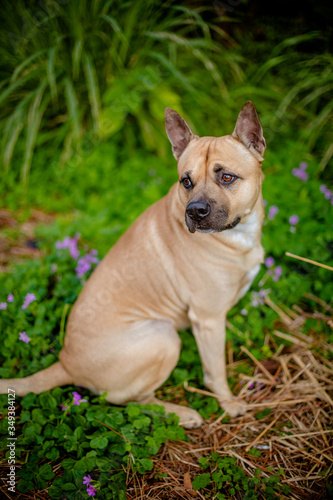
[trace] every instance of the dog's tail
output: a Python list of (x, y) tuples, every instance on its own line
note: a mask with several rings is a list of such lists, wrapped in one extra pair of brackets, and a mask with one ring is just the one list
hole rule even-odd
[(64, 368), (60, 361), (59, 361), (49, 367), (36, 373), (36, 374), (24, 378), (10, 379), (4, 379), (0, 380), (0, 394), (8, 393), (9, 389), (13, 390), (17, 396), (23, 396), (31, 392), (38, 394), (56, 387), (72, 383), (74, 382), (72, 377)]

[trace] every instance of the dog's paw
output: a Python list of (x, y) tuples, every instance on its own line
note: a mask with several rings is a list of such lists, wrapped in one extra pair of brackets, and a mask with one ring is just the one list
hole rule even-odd
[(180, 418), (179, 425), (187, 429), (192, 429), (200, 427), (204, 422), (204, 420), (199, 413), (195, 410), (189, 408), (182, 407), (181, 412), (177, 412)]
[(247, 404), (244, 400), (235, 398), (233, 398), (229, 400), (220, 400), (220, 406), (232, 417), (236, 417), (244, 414), (247, 410)]

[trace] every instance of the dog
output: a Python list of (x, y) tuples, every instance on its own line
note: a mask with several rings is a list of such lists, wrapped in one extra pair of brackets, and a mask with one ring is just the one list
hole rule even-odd
[(202, 417), (194, 409), (157, 400), (153, 392), (168, 378), (178, 361), (181, 345), (177, 330), (192, 327), (202, 362), (205, 385), (216, 395), (222, 408), (232, 416), (241, 415), (246, 409), (246, 404), (233, 396), (228, 386), (225, 359), (225, 332), (226, 314), (248, 290), (263, 261), (264, 253), (260, 241), (264, 214), (261, 191), (263, 176), (261, 167), (265, 145), (262, 129), (254, 104), (249, 100), (240, 111), (233, 134), (220, 137), (197, 137), (177, 111), (167, 108), (165, 112), (166, 132), (172, 146), (173, 154), (178, 163), (179, 182), (174, 185), (166, 196), (150, 207), (140, 216), (111, 249), (89, 278), (70, 313), (64, 345), (59, 356), (60, 360), (48, 368), (25, 378), (0, 381), (0, 393), (12, 388), (20, 397), (30, 392), (40, 393), (58, 386), (74, 384), (90, 389), (95, 394), (107, 393), (106, 400), (115, 405), (125, 405), (130, 402), (164, 405), (166, 412), (176, 412), (183, 427), (194, 428), (204, 423)]

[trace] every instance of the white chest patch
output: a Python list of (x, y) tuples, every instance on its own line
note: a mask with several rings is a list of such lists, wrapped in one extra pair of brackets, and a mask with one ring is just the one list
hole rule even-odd
[(249, 289), (253, 281), (257, 275), (260, 269), (260, 264), (256, 264), (247, 274), (246, 276), (246, 280), (247, 282), (240, 291), (238, 295), (237, 300), (238, 300), (244, 296)]

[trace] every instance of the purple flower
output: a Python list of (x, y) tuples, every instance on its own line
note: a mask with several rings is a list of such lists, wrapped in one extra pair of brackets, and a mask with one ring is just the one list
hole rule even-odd
[(30, 341), (30, 339), (26, 333), (27, 332), (21, 332), (19, 335), (19, 340), (24, 341), (22, 342), (29, 343)]
[(80, 406), (81, 403), (86, 402), (88, 401), (86, 399), (82, 399), (82, 398), (83, 397), (76, 392), (71, 393), (73, 394), (74, 401), (73, 402), (74, 405)]
[(242, 315), (245, 316), (249, 313), (248, 312), (247, 309), (242, 309), (241, 312)]
[(80, 236), (81, 235), (77, 234), (73, 237), (75, 238), (65, 237), (62, 242), (60, 240), (56, 242), (56, 248), (59, 249), (64, 249), (68, 248), (71, 256), (74, 260), (77, 260), (79, 256), (79, 251), (77, 247), (78, 240)]
[(279, 211), (279, 209), (278, 207), (273, 205), (274, 206), (269, 207), (269, 209), (268, 216), (267, 216), (269, 220), (273, 220), (275, 216)]
[(324, 184), (320, 186), (320, 190), (324, 195), (327, 200), (331, 199), (331, 203), (333, 204), (333, 193), (330, 189), (326, 188), (328, 187)]
[(14, 295), (11, 293), (10, 293), (7, 298), (7, 300), (10, 304), (11, 303), (14, 301)]
[(68, 407), (63, 405), (63, 404), (58, 405), (60, 406), (63, 411), (65, 411), (69, 408)]
[(84, 476), (83, 479), (83, 484), (85, 485), (89, 485), (92, 480), (91, 476), (89, 474), (88, 476)]
[(36, 296), (32, 293), (27, 293), (27, 294), (24, 300), (24, 304), (22, 305), (22, 309), (26, 309), (29, 305), (32, 302), (36, 300)]
[(264, 298), (269, 294), (271, 290), (269, 289), (260, 289), (259, 292), (259, 296), (260, 298)]
[(300, 168), (298, 169), (296, 168), (292, 170), (292, 175), (300, 179), (300, 180), (307, 181), (308, 177), (309, 177), (307, 171), (306, 173), (305, 169)]
[(275, 282), (279, 281), (280, 278), (282, 274), (282, 268), (281, 266), (277, 266), (274, 270), (274, 274), (273, 279)]
[(289, 219), (289, 223), (292, 225), (296, 225), (299, 221), (299, 217), (296, 215), (292, 215)]
[(78, 260), (78, 265), (76, 268), (77, 278), (82, 278), (91, 268), (93, 263), (98, 263), (98, 260), (96, 256), (98, 252), (94, 249), (92, 249), (89, 253), (85, 255)]
[(6, 310), (7, 308), (7, 303), (5, 302), (1, 302), (0, 305), (0, 310)]
[(275, 262), (273, 257), (269, 257), (265, 259), (265, 264), (267, 268), (269, 268), (273, 266)]
[(95, 495), (97, 491), (98, 490), (91, 485), (89, 485), (88, 489), (87, 487), (87, 492), (88, 496), (95, 496)]
[(301, 162), (299, 165), (299, 169), (302, 171), (305, 171), (306, 170), (308, 166), (306, 162)]
[(267, 200), (263, 199), (263, 205), (264, 207), (267, 206), (268, 203)]

